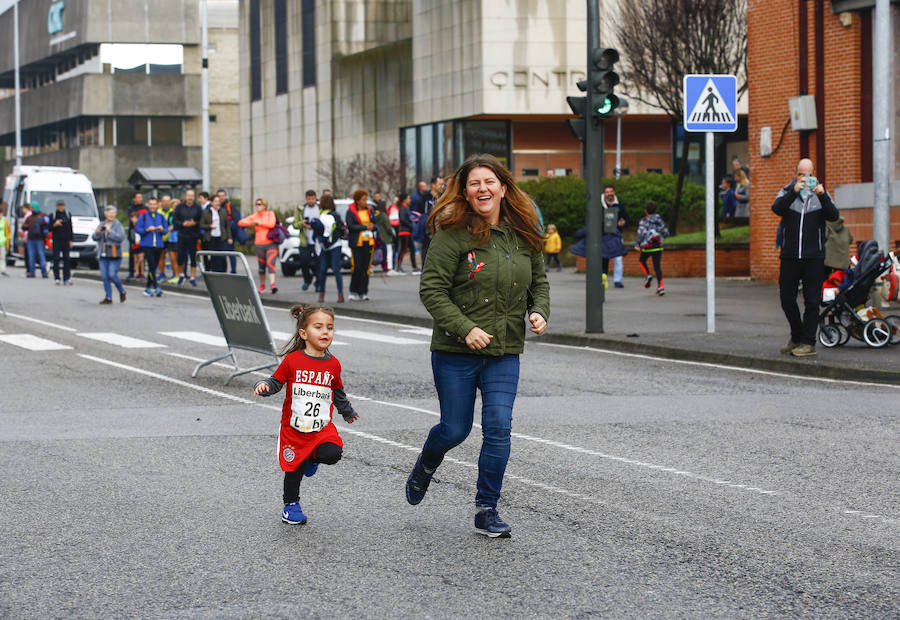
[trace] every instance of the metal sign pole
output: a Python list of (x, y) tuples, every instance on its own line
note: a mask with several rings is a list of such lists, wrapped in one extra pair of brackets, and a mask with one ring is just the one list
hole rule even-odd
[(706, 132), (705, 136), (706, 178), (706, 268), (707, 302), (706, 306), (707, 318), (707, 333), (715, 333), (715, 218), (714, 149), (714, 132)]

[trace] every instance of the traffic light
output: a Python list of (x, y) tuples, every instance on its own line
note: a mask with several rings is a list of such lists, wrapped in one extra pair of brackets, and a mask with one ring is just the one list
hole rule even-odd
[[(572, 96), (568, 96), (566, 100), (571, 110), (579, 118), (575, 119), (568, 119), (567, 123), (573, 135), (580, 141), (584, 141), (586, 127), (585, 122), (587, 106), (587, 97), (582, 96), (578, 97)], [(584, 79), (576, 83), (580, 91), (586, 91), (587, 87), (587, 83)]]
[(591, 116), (597, 119), (601, 119), (610, 115), (619, 104), (619, 99), (614, 93), (614, 87), (619, 84), (619, 75), (613, 70), (615, 63), (619, 61), (619, 54), (617, 50), (612, 48), (596, 48), (591, 50), (588, 79), (590, 91), (589, 96), (591, 104)]

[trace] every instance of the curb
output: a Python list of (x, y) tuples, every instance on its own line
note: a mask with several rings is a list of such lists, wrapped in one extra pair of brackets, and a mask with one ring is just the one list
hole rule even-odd
[[(816, 360), (773, 359), (773, 358), (707, 351), (683, 347), (641, 343), (615, 336), (572, 333), (563, 332), (528, 337), (526, 341), (600, 349), (670, 359), (780, 373), (802, 377), (900, 385), (900, 370), (874, 369), (830, 363), (820, 363)], [(420, 327), (432, 328), (431, 318), (402, 315), (389, 312), (367, 310), (341, 305), (332, 304), (336, 315), (380, 321), (394, 322), (401, 320), (407, 324)], [(162, 290), (203, 297), (208, 296), (206, 287), (180, 287), (169, 284), (161, 284)], [(262, 301), (267, 305), (282, 308), (290, 308), (298, 302), (268, 298)], [(99, 274), (91, 273), (73, 273), (73, 277), (101, 281)]]

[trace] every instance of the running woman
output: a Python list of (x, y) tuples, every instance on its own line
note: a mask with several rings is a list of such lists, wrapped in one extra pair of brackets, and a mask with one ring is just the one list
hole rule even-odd
[(346, 422), (351, 424), (359, 418), (343, 391), (340, 362), (327, 350), (333, 340), (334, 312), (329, 306), (317, 304), (305, 307), (298, 305), (292, 307), (290, 313), (296, 321), (296, 333), (282, 350), (283, 360), (272, 376), (257, 383), (254, 389), (254, 395), (269, 396), (278, 392), (288, 383), (283, 406), (278, 451), (281, 469), (285, 472), (282, 521), (289, 524), (303, 524), (308, 521), (299, 504), (299, 486), (303, 476), (310, 477), (316, 473), (319, 463), (334, 464), (341, 459), (343, 443), (332, 421), (332, 410), (336, 407)]

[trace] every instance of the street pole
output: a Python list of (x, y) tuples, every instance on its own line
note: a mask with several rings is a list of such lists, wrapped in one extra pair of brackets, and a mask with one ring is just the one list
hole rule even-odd
[[(586, 333), (603, 333), (603, 306), (605, 295), (602, 279), (602, 178), (604, 172), (603, 149), (604, 132), (602, 122), (595, 124), (595, 113), (598, 102), (594, 101), (593, 89), (588, 87), (584, 138), (586, 197), (586, 225), (587, 229), (586, 246)], [(597, 0), (587, 0), (587, 67), (591, 66), (591, 51), (600, 47), (599, 6)]]
[(621, 175), (621, 139), (622, 115), (617, 111), (617, 129), (616, 152), (616, 157), (615, 172), (614, 176), (618, 179)]
[(622, 126), (622, 118), (628, 109), (628, 102), (624, 99), (620, 98), (618, 107), (614, 111), (617, 117), (617, 132), (616, 155), (616, 162), (614, 176), (618, 179), (621, 175), (621, 148)]
[(707, 286), (707, 302), (706, 306), (707, 318), (707, 333), (715, 333), (715, 200), (714, 151), (714, 132), (706, 132), (705, 137), (706, 160), (705, 164), (706, 190), (706, 276)]
[(207, 0), (201, 0), (202, 46), (201, 98), (202, 103), (202, 187), (205, 192), (210, 192), (210, 155), (209, 132), (209, 87), (208, 64), (208, 33), (207, 10)]
[(15, 0), (13, 5), (14, 7), (14, 78), (15, 82), (14, 91), (15, 123), (15, 165), (19, 167), (22, 163), (21, 118), (20, 89), (19, 46), (19, 31), (18, 4), (19, 0)]
[(874, 18), (873, 63), (873, 179), (874, 183), (873, 208), (873, 235), (881, 250), (885, 253), (892, 249), (890, 245), (890, 159), (891, 146), (889, 101), (893, 101), (890, 91), (892, 87), (890, 68), (890, 61), (892, 57), (891, 10), (889, 0), (876, 0)]

